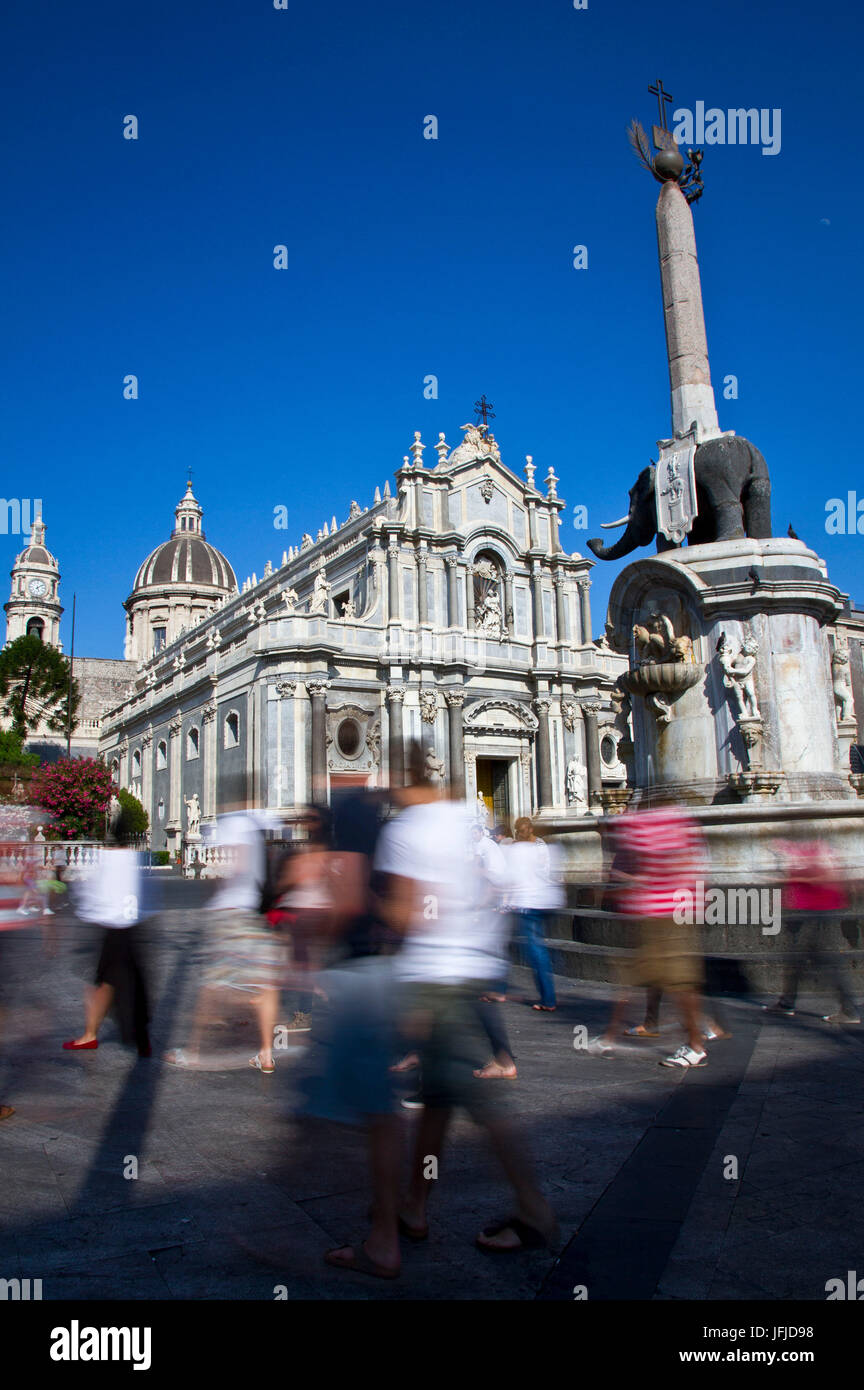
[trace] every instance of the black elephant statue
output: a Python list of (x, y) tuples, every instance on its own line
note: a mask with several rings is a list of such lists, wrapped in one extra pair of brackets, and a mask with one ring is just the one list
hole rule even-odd
[[(770, 482), (767, 465), (760, 451), (746, 439), (732, 434), (705, 441), (697, 448), (694, 461), (698, 514), (688, 538), (690, 545), (744, 538), (767, 538), (771, 537)], [(625, 532), (615, 544), (607, 547), (599, 537), (587, 541), (588, 547), (600, 559), (615, 560), (652, 541), (656, 535), (658, 552), (677, 547), (658, 532), (655, 492), (655, 465), (648, 465), (638, 476), (629, 494), (630, 504), (628, 515), (612, 526), (625, 525)]]

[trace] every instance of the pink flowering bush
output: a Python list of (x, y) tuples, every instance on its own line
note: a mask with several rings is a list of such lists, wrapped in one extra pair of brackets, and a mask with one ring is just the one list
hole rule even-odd
[(57, 838), (78, 839), (104, 839), (106, 824), (106, 813), (114, 788), (110, 770), (99, 759), (74, 758), (63, 759), (39, 769), (31, 783), (31, 801), (45, 808), (49, 812)]

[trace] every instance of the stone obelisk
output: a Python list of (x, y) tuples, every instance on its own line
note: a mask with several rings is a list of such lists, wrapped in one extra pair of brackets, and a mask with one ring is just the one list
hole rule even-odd
[(656, 211), (657, 230), (671, 394), (673, 435), (684, 434), (696, 421), (698, 442), (719, 436), (720, 430), (710, 372), (694, 226), (691, 210), (674, 174), (670, 172), (660, 191)]

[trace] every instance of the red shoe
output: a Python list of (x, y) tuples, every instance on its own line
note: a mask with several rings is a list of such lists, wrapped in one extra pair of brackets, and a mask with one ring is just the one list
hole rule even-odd
[(90, 1050), (98, 1048), (98, 1038), (91, 1041), (83, 1043), (79, 1043), (73, 1040), (64, 1042), (62, 1046), (64, 1050)]

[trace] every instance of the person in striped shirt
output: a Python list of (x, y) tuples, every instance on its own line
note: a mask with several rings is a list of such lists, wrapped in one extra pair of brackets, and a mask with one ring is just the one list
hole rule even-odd
[(671, 1067), (698, 1067), (706, 1064), (707, 1057), (700, 1025), (700, 999), (704, 978), (704, 966), (693, 927), (679, 925), (673, 917), (683, 890), (693, 894), (704, 863), (703, 841), (696, 820), (680, 807), (670, 805), (628, 813), (615, 824), (614, 835), (616, 852), (611, 874), (617, 886), (619, 911), (640, 922), (640, 943), (626, 969), (623, 991), (614, 1006), (605, 1033), (592, 1044), (592, 1051), (602, 1055), (611, 1055), (615, 1038), (634, 986), (666, 992), (676, 1001), (687, 1041), (660, 1064)]

